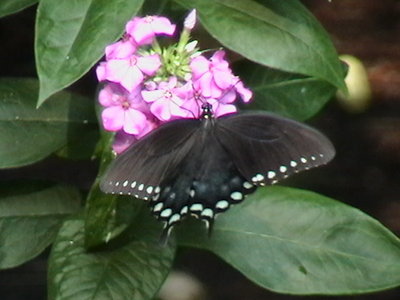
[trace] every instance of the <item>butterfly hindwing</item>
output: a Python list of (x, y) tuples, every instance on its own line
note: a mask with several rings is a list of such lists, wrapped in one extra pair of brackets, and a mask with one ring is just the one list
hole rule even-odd
[(187, 155), (192, 147), (194, 142), (193, 136), (199, 128), (200, 120), (194, 119), (180, 119), (168, 123), (155, 130), (134, 144), (116, 159), (111, 164), (102, 179), (100, 185), (101, 190), (107, 193), (130, 195), (143, 199), (149, 199), (161, 191), (160, 184), (169, 174), (174, 172), (176, 168)]
[(159, 197), (155, 197), (149, 204), (152, 212), (155, 217), (165, 222), (165, 232), (187, 215), (192, 215), (200, 219), (204, 220), (210, 229), (216, 215), (226, 210), (233, 204), (239, 203), (244, 199), (246, 195), (254, 191), (256, 187), (245, 180), (239, 173), (230, 156), (218, 141), (213, 132), (214, 128), (209, 123), (200, 129), (193, 138), (195, 141), (194, 145), (190, 152), (177, 168), (178, 172), (169, 177), (161, 186), (161, 192)]
[(292, 120), (266, 113), (243, 113), (239, 114), (230, 115), (217, 119), (216, 129), (216, 133), (220, 142), (231, 155), (235, 164), (243, 176), (251, 183), (258, 185), (272, 184), (295, 173), (325, 164), (333, 158), (335, 151), (331, 143), (324, 135), (308, 126)]

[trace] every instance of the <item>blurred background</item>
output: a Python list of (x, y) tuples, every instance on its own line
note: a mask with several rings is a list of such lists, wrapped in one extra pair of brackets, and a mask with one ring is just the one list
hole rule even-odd
[[(304, 4), (308, 7), (329, 33), (339, 53), (350, 55), (344, 58), (357, 71), (353, 90), (359, 92), (344, 100), (333, 99), (311, 123), (329, 136), (337, 148), (337, 158), (327, 166), (298, 176), (284, 183), (314, 190), (358, 208), (377, 219), (400, 237), (400, 1), (394, 0), (302, 0)], [(281, 295), (269, 292), (257, 286), (217, 257), (207, 252), (183, 248), (178, 254), (175, 269), (190, 275), (189, 279), (180, 273), (171, 280), (172, 290), (177, 289), (184, 279), (184, 286), (193, 287), (193, 296), (186, 299), (231, 300), (282, 300), (301, 299), (306, 297)], [(0, 76), (36, 76), (33, 51), (35, 6), (17, 14), (0, 19)], [(17, 268), (0, 271), (0, 300), (39, 300), (46, 299), (46, 263), (48, 252), (36, 259)], [(51, 178), (77, 184), (83, 189), (88, 189), (96, 173), (96, 164), (89, 162), (82, 173), (82, 162), (67, 162), (51, 157), (35, 165), (15, 170), (0, 171), (1, 179), (23, 176), (27, 178)], [(70, 89), (93, 98), (97, 82), (94, 72), (90, 72)], [(368, 295), (332, 297), (328, 299), (342, 299), (391, 300), (400, 299), (400, 288)], [(312, 299), (324, 299), (329, 297), (313, 296)], [(160, 296), (169, 294), (167, 287)], [(171, 300), (181, 300), (175, 297)]]

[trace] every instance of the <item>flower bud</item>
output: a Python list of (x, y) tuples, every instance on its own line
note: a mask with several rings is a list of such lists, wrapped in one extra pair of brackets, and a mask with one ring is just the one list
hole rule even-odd
[(188, 15), (185, 19), (184, 22), (184, 28), (190, 31), (191, 30), (193, 29), (196, 23), (196, 9), (193, 9)]

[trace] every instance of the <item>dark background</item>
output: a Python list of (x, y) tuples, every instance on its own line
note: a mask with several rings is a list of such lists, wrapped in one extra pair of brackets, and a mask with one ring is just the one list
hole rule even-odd
[[(392, 0), (338, 0), (330, 2), (326, 0), (304, 0), (303, 3), (308, 6), (330, 34), (339, 54), (351, 54), (362, 60), (366, 67), (373, 94), (371, 105), (366, 111), (356, 114), (349, 113), (334, 100), (315, 118), (311, 122), (329, 136), (337, 148), (337, 158), (326, 167), (311, 171), (294, 179), (290, 183), (317, 191), (358, 208), (377, 219), (399, 236), (400, 236), (400, 93), (400, 1)], [(304, 297), (281, 295), (269, 292), (257, 286), (212, 254), (196, 250), (182, 249), (179, 253), (176, 263), (177, 269), (189, 272), (206, 285), (210, 300), (260, 300), (271, 299), (284, 300), (308, 298), (387, 300), (400, 299), (400, 289), (366, 295), (335, 297), (324, 297), (320, 296)], [(0, 76), (36, 76), (33, 53), (35, 6), (15, 15), (0, 19)], [(0, 271), (0, 300), (39, 300), (46, 299), (46, 263), (48, 250), (38, 258), (17, 268)], [(82, 162), (67, 162), (51, 157), (35, 165), (19, 169), (0, 172), (0, 180), (16, 177), (35, 178), (51, 178), (77, 184), (83, 189), (88, 189), (96, 171), (96, 163), (88, 163), (82, 171)], [(95, 72), (91, 72), (69, 89), (93, 98), (96, 87)]]

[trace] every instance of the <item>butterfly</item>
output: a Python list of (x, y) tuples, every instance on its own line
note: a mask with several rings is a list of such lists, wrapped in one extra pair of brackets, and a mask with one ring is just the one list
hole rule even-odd
[(164, 222), (163, 236), (168, 237), (171, 228), (189, 214), (205, 221), (210, 233), (216, 215), (225, 211), (231, 206), (243, 201), (246, 195), (254, 192), (259, 186), (270, 185), (295, 173), (328, 163), (336, 154), (331, 142), (322, 134), (316, 130), (299, 122), (264, 112), (233, 113), (216, 118), (213, 114), (211, 105), (206, 103), (202, 105), (201, 117), (197, 119), (180, 119), (168, 122), (156, 129), (134, 144), (112, 162), (101, 181), (100, 188), (105, 193), (129, 195), (148, 201), (151, 212), (156, 218)]

